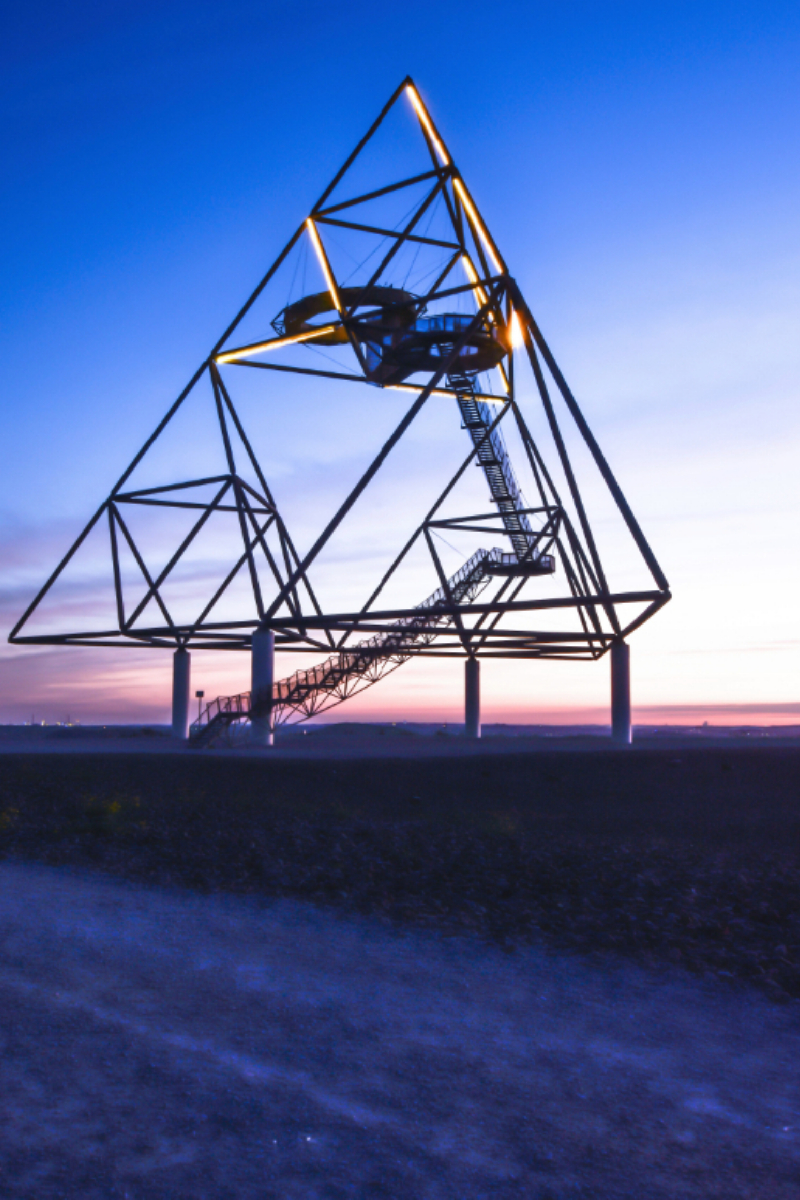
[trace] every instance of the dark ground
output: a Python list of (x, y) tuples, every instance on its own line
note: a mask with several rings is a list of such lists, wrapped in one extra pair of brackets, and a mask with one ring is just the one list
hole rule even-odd
[(0, 857), (96, 867), (132, 879), (198, 889), (306, 899), (417, 926), (474, 932), (506, 947), (527, 942), (672, 966), (755, 985), (777, 1002), (800, 998), (800, 745), (694, 745), (685, 739), (664, 747), (617, 751), (588, 745), (536, 751), (490, 746), (468, 756), (391, 757), (389, 745), (381, 745), (381, 757), (280, 757), (244, 757), (231, 753), (137, 753), (3, 754), (0, 758)]
[(4, 1200), (611, 1200), (797, 1200), (800, 1171), (800, 1030), (794, 1005), (775, 1005), (756, 991), (698, 979), (676, 968), (650, 969), (526, 945), (509, 952), (471, 935), (449, 936), (310, 903), (143, 885), (72, 867), (0, 863), (0, 1194)]

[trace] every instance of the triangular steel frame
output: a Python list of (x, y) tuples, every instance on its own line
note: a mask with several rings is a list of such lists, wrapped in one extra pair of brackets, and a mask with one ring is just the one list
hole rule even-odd
[[(669, 585), (492, 235), (412, 79), (405, 78), (86, 527), (12, 631), (10, 642), (44, 644), (185, 646), (212, 649), (249, 649), (254, 628), (272, 628), (279, 647), (312, 653), (325, 646), (340, 655), (366, 655), (390, 669), (413, 656), (597, 659), (647, 620), (670, 599)], [(244, 367), (399, 388), (414, 394), (410, 408), (305, 555), (297, 553), (242, 427), (221, 369)], [(308, 575), (320, 553), (432, 395), (459, 397), (459, 356), (472, 335), (487, 328), (508, 352), (498, 364), (500, 392), (471, 392), (491, 415), (473, 438), (473, 449), (359, 611), (322, 612)], [(452, 594), (430, 534), (438, 527), (484, 529), (513, 539), (508, 523), (497, 529), (497, 512), (443, 522), (438, 511), (470, 463), (485, 465), (486, 452), (503, 419), (510, 419), (519, 433), (538, 495), (536, 506), (516, 506), (520, 518), (539, 520), (540, 529), (528, 533), (531, 558), (552, 550), (568, 584), (564, 596), (519, 599), (534, 572), (500, 577), (502, 563), (491, 561), (480, 588), (497, 583), (493, 595), (481, 601), (471, 586)], [(148, 590), (162, 613), (164, 624), (134, 628), (139, 609), (126, 613), (119, 576), (117, 540), (122, 537), (137, 556), (121, 510), (127, 504), (189, 504), (185, 492), (201, 483), (219, 485), (211, 503), (198, 506), (197, 531), (216, 507), (239, 513), (242, 552), (230, 577), (191, 625), (174, 622), (158, 591), (166, 575), (150, 579), (140, 561)], [(338, 280), (326, 250), (326, 236), (340, 228), (385, 238), (386, 250), (365, 287), (379, 289), (397, 253), (406, 245), (433, 246), (448, 253), (445, 267), (425, 294), (413, 298), (417, 312), (451, 297), (472, 295), (477, 312), (423, 383), (379, 377), (366, 348), (386, 310), (353, 303), (352, 290)], [(108, 522), (119, 617), (117, 629), (39, 636), (25, 634), (26, 624), (90, 532), (104, 517)], [(230, 469), (226, 475), (146, 490), (125, 490), (128, 479), (206, 373), (213, 390)], [(593, 460), (652, 579), (653, 586), (631, 592), (610, 588), (548, 384), (545, 368)], [(275, 321), (276, 337), (234, 346), (234, 333), (303, 236), (312, 244), (330, 295), (330, 321), (291, 336)], [(430, 169), (352, 198), (332, 201), (333, 193), (403, 95), (410, 99), (430, 160)], [(515, 323), (524, 346), (576, 519), (571, 519), (515, 396), (511, 334)], [(427, 543), (442, 587), (435, 605), (388, 609), (375, 608), (382, 591), (420, 537)], [(320, 341), (323, 336), (350, 343), (358, 368), (350, 373), (261, 360), (261, 356), (298, 343)], [(356, 219), (358, 206), (413, 185), (425, 185), (426, 193), (402, 228), (391, 230)], [(257, 616), (243, 621), (213, 621), (213, 609), (226, 585), (246, 566), (250, 571)], [(278, 591), (268, 603), (260, 593), (252, 556), (259, 547), (267, 554), (264, 532), (274, 523), (279, 533), (283, 562), (269, 561)], [(499, 623), (512, 615), (520, 621), (571, 608), (580, 620), (577, 629), (507, 628)], [(234, 425), (260, 483), (257, 492), (237, 474), (227, 436), (227, 421)], [(426, 237), (420, 221), (437, 197), (444, 201), (453, 237)], [(395, 632), (411, 621), (415, 637), (399, 644)], [(315, 700), (294, 708), (305, 717), (321, 709)], [(466, 271), (467, 283), (448, 282), (458, 263)], [(335, 704), (361, 688), (350, 680)], [(363, 672), (364, 687), (386, 671)], [(367, 633), (372, 650), (349, 639)], [(380, 639), (391, 640), (391, 656)]]

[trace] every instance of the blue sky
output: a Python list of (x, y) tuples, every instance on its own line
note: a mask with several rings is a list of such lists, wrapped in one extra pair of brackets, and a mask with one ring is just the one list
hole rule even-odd
[[(491, 11), (471, 1), (403, 5), (234, 3), (20, 5), (0, 38), (2, 127), (4, 437), (0, 449), (0, 614), (5, 632), (103, 497), (402, 77), (414, 76), (670, 579), (675, 600), (632, 640), (634, 696), (641, 718), (728, 713), (732, 719), (797, 720), (800, 655), (796, 613), (800, 346), (800, 182), (797, 151), (800, 9), (790, 4), (507, 3)], [(49, 718), (159, 719), (167, 713), (169, 662), (159, 654), (6, 649), (0, 651), (0, 719)], [(483, 673), (485, 719), (529, 720), (600, 716), (607, 701), (607, 665), (490, 664)], [(458, 719), (461, 701), (460, 666), (408, 665), (340, 714)], [(358, 413), (346, 406), (341, 441), (304, 426), (270, 461), (299, 497), (309, 478), (319, 507), (351, 479)], [(195, 656), (194, 681), (209, 694), (247, 686), (245, 658)], [(369, 530), (351, 545), (347, 571), (370, 571)]]

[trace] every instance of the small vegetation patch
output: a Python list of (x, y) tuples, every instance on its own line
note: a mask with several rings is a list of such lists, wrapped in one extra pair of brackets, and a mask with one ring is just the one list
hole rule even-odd
[(133, 878), (200, 888), (297, 897), (453, 931), (471, 931), (509, 946), (534, 939), (588, 953), (613, 953), (755, 983), (777, 1001), (800, 997), (800, 803), (797, 786), (800, 752), (782, 750), (725, 752), (724, 761), (705, 750), (682, 754), (533, 754), (475, 759), (255, 761), (226, 756), (85, 755), (4, 757), (0, 787), (0, 855), (93, 865)]

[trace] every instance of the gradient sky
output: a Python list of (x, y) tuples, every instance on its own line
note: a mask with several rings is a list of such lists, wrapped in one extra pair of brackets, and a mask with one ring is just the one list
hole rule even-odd
[[(798, 596), (800, 321), (800, 7), (786, 3), (504, 3), (306, 4), (138, 2), (24, 5), (5, 15), (0, 54), (2, 107), (3, 435), (0, 451), (0, 620), (4, 636), (404, 75), (414, 76), (672, 584), (674, 601), (631, 640), (635, 715), (639, 720), (800, 722)], [(161, 652), (27, 649), (0, 646), (0, 719), (165, 720), (168, 714), (170, 656)], [(609, 693), (606, 661), (599, 664), (486, 664), (483, 674), (484, 720), (603, 720)], [(461, 664), (412, 663), (331, 716), (455, 720), (461, 715)], [(354, 476), (353, 413), (335, 438), (307, 434), (283, 453), (267, 452), (278, 490), (308, 495), (307, 530)], [(194, 655), (193, 682), (211, 695), (248, 686), (246, 656)], [(353, 542), (346, 569), (371, 579), (369, 537)], [(394, 507), (402, 509), (403, 481), (398, 479)]]

